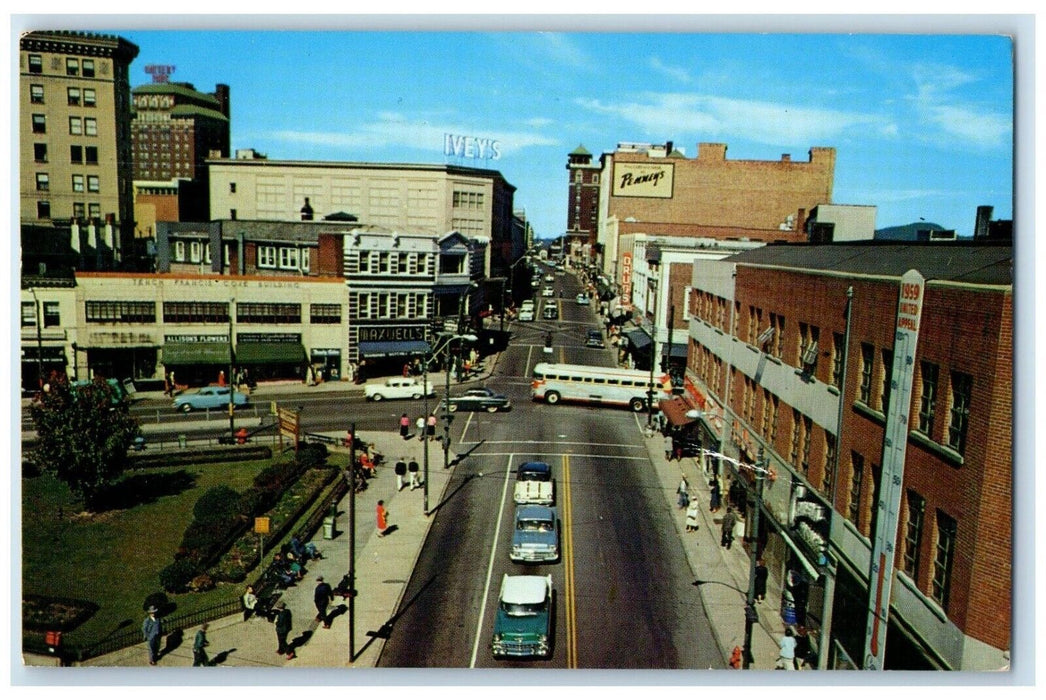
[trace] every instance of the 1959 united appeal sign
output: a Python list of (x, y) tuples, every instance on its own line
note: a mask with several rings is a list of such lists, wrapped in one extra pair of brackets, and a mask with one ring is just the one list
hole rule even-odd
[(673, 186), (674, 164), (670, 163), (637, 163), (619, 162), (614, 164), (614, 177), (612, 195), (622, 197), (672, 198)]

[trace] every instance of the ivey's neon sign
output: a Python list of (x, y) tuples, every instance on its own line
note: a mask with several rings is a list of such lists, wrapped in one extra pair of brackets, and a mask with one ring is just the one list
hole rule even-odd
[(486, 138), (480, 138), (446, 133), (444, 137), (444, 155), (463, 158), (499, 160), (501, 154), (501, 145), (497, 140)]

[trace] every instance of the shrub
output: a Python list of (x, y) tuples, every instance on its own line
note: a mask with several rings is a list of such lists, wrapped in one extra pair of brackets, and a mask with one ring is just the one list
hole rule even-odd
[(215, 583), (211, 576), (205, 573), (196, 576), (189, 582), (188, 587), (192, 592), (202, 592), (210, 590), (215, 587)]
[(165, 614), (170, 606), (170, 601), (167, 595), (163, 592), (154, 592), (146, 597), (143, 603), (143, 611), (148, 610), (150, 606), (154, 606), (159, 610), (161, 614)]
[(198, 564), (195, 559), (186, 557), (176, 560), (161, 571), (159, 577), (162, 588), (169, 593), (180, 593), (185, 592), (191, 580), (200, 573)]
[(228, 486), (221, 485), (213, 487), (204, 493), (197, 501), (193, 510), (194, 517), (197, 521), (210, 522), (231, 520), (240, 514), (241, 500), (240, 494)]
[(325, 464), (328, 454), (328, 450), (326, 445), (322, 443), (308, 443), (299, 447), (297, 461), (304, 469), (313, 468)]
[(228, 534), (228, 524), (215, 521), (203, 521), (195, 520), (186, 528), (181, 545), (181, 549), (186, 557), (199, 560), (208, 558), (213, 551), (222, 544)]

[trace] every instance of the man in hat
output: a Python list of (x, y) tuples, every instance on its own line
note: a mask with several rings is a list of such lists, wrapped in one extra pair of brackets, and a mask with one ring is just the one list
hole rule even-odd
[(155, 666), (159, 657), (160, 647), (160, 641), (163, 634), (163, 627), (162, 623), (157, 616), (158, 610), (156, 606), (152, 604), (147, 611), (148, 614), (144, 620), (142, 626), (142, 631), (144, 640), (147, 644), (148, 652), (149, 665)]
[(273, 607), (276, 611), (275, 624), (275, 629), (278, 642), (277, 654), (285, 654), (288, 660), (295, 658), (296, 655), (287, 642), (287, 637), (291, 630), (292, 626), (292, 616), (285, 603), (281, 600)]
[(317, 577), (317, 584), (314, 591), (314, 603), (317, 610), (316, 622), (323, 622), (324, 628), (329, 629), (331, 625), (327, 617), (327, 609), (333, 598), (333, 591), (330, 585), (324, 581), (323, 575)]

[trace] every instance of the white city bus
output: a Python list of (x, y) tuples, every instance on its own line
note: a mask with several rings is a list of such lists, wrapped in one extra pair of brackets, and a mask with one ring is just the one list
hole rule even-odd
[[(538, 363), (534, 369), (534, 379), (532, 383), (532, 399), (553, 405), (563, 401), (627, 407), (636, 412), (646, 410), (651, 383), (649, 371), (633, 370), (572, 364)], [(672, 396), (671, 377), (666, 373), (655, 373), (652, 387), (655, 401)]]

